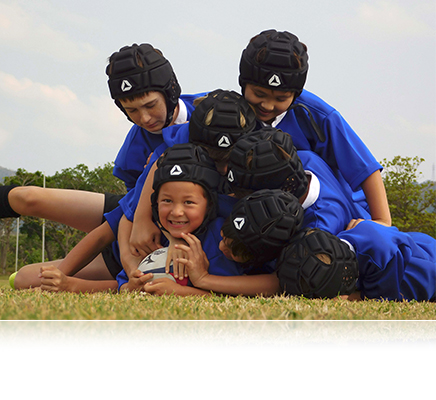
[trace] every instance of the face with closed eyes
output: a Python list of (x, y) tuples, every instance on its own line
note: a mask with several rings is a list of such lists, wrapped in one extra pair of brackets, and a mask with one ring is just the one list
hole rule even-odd
[(167, 116), (167, 108), (164, 96), (161, 92), (151, 91), (146, 93), (141, 97), (136, 98), (132, 101), (125, 99), (120, 99), (121, 104), (131, 120), (137, 125), (150, 132), (159, 132), (164, 127)]
[(181, 233), (190, 233), (195, 231), (202, 224), (207, 212), (208, 201), (202, 186), (193, 182), (179, 181), (165, 182), (160, 188), (157, 201), (158, 205), (159, 220), (163, 227), (175, 238), (181, 238)]
[(245, 99), (254, 107), (257, 119), (266, 123), (270, 123), (279, 115), (288, 110), (294, 99), (296, 93), (274, 90), (251, 84), (246, 84), (244, 94)]

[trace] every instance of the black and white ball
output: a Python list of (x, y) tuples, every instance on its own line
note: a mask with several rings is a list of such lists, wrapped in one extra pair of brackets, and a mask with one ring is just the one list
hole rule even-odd
[(166, 247), (164, 248), (158, 249), (146, 256), (141, 262), (138, 267), (139, 270), (145, 274), (148, 273), (153, 273), (153, 277), (150, 281), (160, 278), (167, 278), (179, 284), (186, 285), (187, 283), (187, 279), (180, 280), (174, 278), (173, 270), (171, 261), (170, 266), (170, 272), (168, 275), (165, 271), (165, 266), (167, 258), (168, 248)]

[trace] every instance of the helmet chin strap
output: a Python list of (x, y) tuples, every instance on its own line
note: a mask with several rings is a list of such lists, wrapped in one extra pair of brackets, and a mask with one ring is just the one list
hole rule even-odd
[(294, 103), (289, 107), (288, 111), (295, 109), (299, 107), (303, 108), (308, 113), (311, 125), (315, 132), (318, 138), (321, 142), (325, 142), (326, 138), (324, 133), (314, 119), (312, 114), (308, 107), (301, 103)]

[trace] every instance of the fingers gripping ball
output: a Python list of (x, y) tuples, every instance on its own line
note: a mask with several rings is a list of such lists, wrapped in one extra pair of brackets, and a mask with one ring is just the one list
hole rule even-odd
[(167, 278), (181, 285), (186, 286), (188, 283), (188, 278), (184, 278), (183, 280), (178, 279), (174, 279), (173, 266), (171, 261), (170, 268), (170, 272), (168, 275), (165, 271), (165, 267), (167, 258), (168, 248), (157, 249), (142, 260), (138, 267), (139, 270), (145, 274), (149, 273), (153, 273), (153, 277), (150, 281), (160, 278)]

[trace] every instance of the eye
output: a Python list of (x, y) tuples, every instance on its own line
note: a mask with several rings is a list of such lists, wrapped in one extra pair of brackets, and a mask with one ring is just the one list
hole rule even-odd
[(157, 101), (154, 101), (154, 102), (146, 104), (145, 107), (147, 109), (152, 109), (157, 103)]

